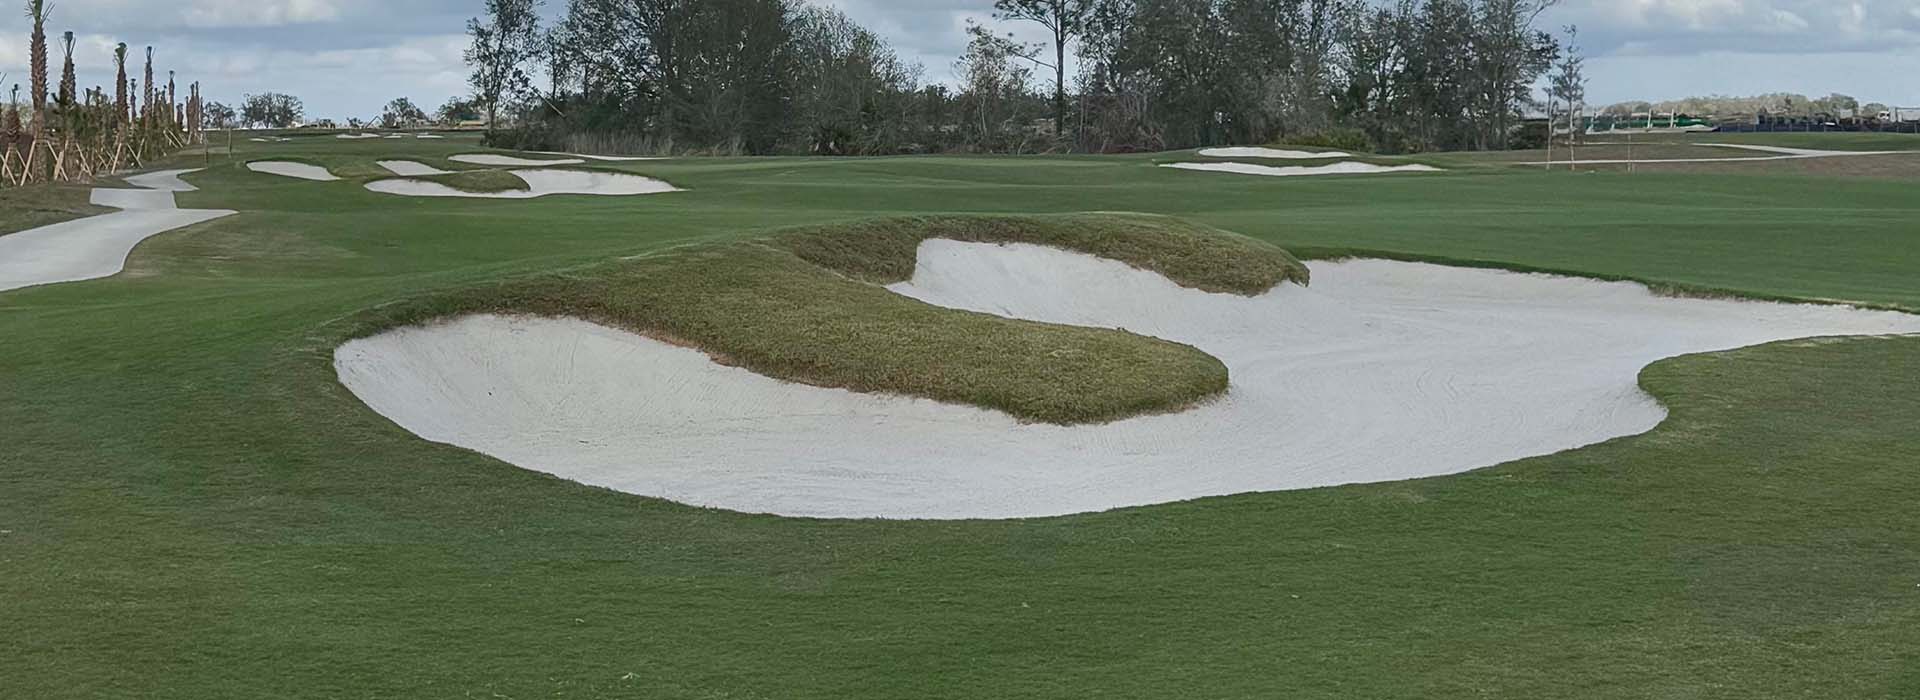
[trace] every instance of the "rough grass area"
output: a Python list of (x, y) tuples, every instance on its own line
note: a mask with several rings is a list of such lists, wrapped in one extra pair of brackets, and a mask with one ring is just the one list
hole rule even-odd
[(436, 182), (460, 191), (478, 193), (492, 193), (529, 190), (529, 186), (524, 180), (506, 170), (483, 169), (454, 172), (449, 174), (408, 178)]
[(1024, 420), (1061, 424), (1093, 423), (1182, 408), (1227, 390), (1228, 370), (1219, 360), (1191, 346), (1115, 330), (1060, 326), (936, 307), (888, 292), (878, 285), (910, 278), (918, 242), (929, 238), (1045, 244), (1111, 257), (1161, 272), (1187, 286), (1254, 295), (1287, 280), (1306, 282), (1306, 268), (1282, 250), (1264, 243), (1163, 217), (1093, 216), (984, 218), (950, 217), (894, 219), (793, 231), (758, 240), (697, 246), (664, 254), (440, 294), (380, 309), (355, 334), (473, 313), (515, 313), (582, 318), (702, 349), (721, 361), (777, 378), (823, 386), (917, 396), (1000, 410)]
[(110, 208), (89, 204), (92, 186), (72, 184), (39, 184), (20, 187), (0, 188), (0, 235), (28, 230), (49, 224), (113, 212)]

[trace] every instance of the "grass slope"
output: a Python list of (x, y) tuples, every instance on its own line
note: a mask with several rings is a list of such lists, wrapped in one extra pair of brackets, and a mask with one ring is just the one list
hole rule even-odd
[(944, 217), (882, 220), (784, 233), (756, 241), (695, 246), (662, 254), (440, 294), (378, 310), (354, 330), (355, 335), (469, 313), (520, 313), (583, 318), (703, 349), (723, 362), (791, 381), (870, 392), (903, 394), (1000, 410), (1024, 420), (1065, 424), (1104, 422), (1144, 413), (1173, 411), (1227, 391), (1229, 376), (1224, 364), (1193, 347), (1118, 330), (1066, 327), (939, 308), (893, 294), (877, 286), (910, 278), (919, 241), (930, 238), (1042, 244), (1093, 253), (1158, 271), (1193, 288), (1259, 294), (1286, 280), (1306, 281), (1306, 268), (1270, 244), (1161, 217), (1097, 215), (1041, 217)]
[(112, 212), (110, 208), (91, 205), (90, 200), (92, 187), (87, 185), (57, 184), (38, 184), (30, 186), (0, 188), (0, 235), (33, 229), (42, 226)]
[[(1286, 246), (1373, 250), (1650, 279), (1759, 294), (1850, 299), (1920, 309), (1920, 205), (1909, 182), (1788, 176), (1555, 175), (1499, 170), (1415, 178), (1237, 178), (1157, 169), (1147, 157), (684, 160), (620, 165), (690, 189), (672, 198), (555, 197), (523, 202), (458, 202), (375, 196), (356, 185), (264, 178), (216, 162), (181, 205), (239, 207), (243, 214), (146, 241), (117, 278), (0, 293), (0, 698), (50, 698), (1080, 698), (1910, 698), (1920, 695), (1920, 528), (1910, 495), (1920, 491), (1920, 339), (1784, 344), (1662, 362), (1642, 377), (1674, 415), (1653, 434), (1457, 476), (1411, 482), (1240, 496), (1038, 521), (913, 523), (792, 520), (696, 509), (567, 483), (414, 437), (370, 412), (336, 382), (329, 361), (344, 320), (378, 304), (697, 243), (749, 240), (776, 229), (894, 216), (1136, 210), (1183, 216)], [(285, 144), (237, 144), (241, 157), (431, 158), (475, 149), (471, 141), (361, 142), (301, 138)]]

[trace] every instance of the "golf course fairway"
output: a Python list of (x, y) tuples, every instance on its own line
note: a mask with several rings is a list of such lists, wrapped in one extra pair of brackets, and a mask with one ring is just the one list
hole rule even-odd
[[(1463, 156), (1422, 158), (1444, 173), (1248, 178), (1157, 167), (1197, 159), (1194, 153), (1054, 157), (684, 158), (558, 166), (647, 177), (682, 190), (657, 196), (405, 197), (368, 191), (398, 159), (449, 172), (487, 166), (448, 159), (486, 151), (474, 139), (338, 139), (326, 134), (235, 144), (232, 155), (185, 154), (155, 169), (192, 169), (178, 207), (239, 212), (141, 241), (117, 276), (0, 291), (0, 639), (0, 698), (537, 698), (1912, 698), (1920, 689), (1920, 336), (1791, 340), (1656, 361), (1636, 381), (1667, 415), (1646, 433), (1455, 474), (1389, 482), (1219, 496), (1055, 517), (978, 520), (812, 519), (703, 508), (569, 481), (416, 435), (371, 408), (338, 379), (338, 349), (381, 332), (495, 309), (551, 317), (547, 306), (614, 290), (580, 317), (680, 331), (662, 341), (729, 344), (756, 373), (870, 391), (858, 369), (893, 357), (901, 371), (872, 381), (1077, 430), (1131, 414), (1172, 415), (1219, 392), (1218, 366), (1206, 349), (1136, 333), (986, 317), (967, 353), (897, 352), (867, 342), (963, 310), (874, 302), (911, 275), (918, 226), (948, 226), (951, 240), (999, 244), (980, 219), (1146, 221), (1247, 243), (1228, 270), (1193, 265), (1175, 249), (1128, 245), (1081, 252), (1130, 262), (1204, 293), (1254, 294), (1360, 258), (1634, 282), (1683, 301), (1845, 302), (1881, 310), (1920, 311), (1920, 202), (1909, 179), (1782, 174), (1761, 163), (1735, 174), (1541, 172)], [(1122, 347), (1158, 373), (1087, 369), (1131, 381), (1123, 394), (1061, 398), (1072, 378), (1039, 375), (1060, 357), (994, 357), (997, 342)], [(340, 180), (319, 182), (250, 171), (249, 161), (309, 164)], [(0, 207), (0, 240), (55, 216)], [(1098, 245), (1104, 225), (1062, 224), (1048, 241)], [(939, 378), (905, 370), (938, 361), (967, 371)], [(1836, 150), (1808, 135), (1775, 146)]]

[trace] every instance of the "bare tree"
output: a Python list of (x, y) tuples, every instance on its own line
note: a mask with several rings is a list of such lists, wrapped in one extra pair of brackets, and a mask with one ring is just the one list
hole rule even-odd
[(1561, 56), (1550, 79), (1549, 96), (1567, 109), (1570, 139), (1577, 139), (1580, 131), (1577, 121), (1583, 108), (1586, 91), (1586, 79), (1584, 75), (1584, 58), (1579, 49), (1577, 42), (1578, 28), (1571, 25), (1564, 28), (1565, 40)]
[(1052, 62), (1041, 60), (1033, 53), (1021, 53), (1021, 57), (1054, 71), (1053, 118), (1056, 136), (1065, 135), (1066, 103), (1065, 61), (1068, 44), (1084, 36), (1092, 10), (1092, 0), (996, 0), (995, 7), (1000, 19), (1032, 22), (1040, 25), (1050, 31), (1054, 57)]
[(1011, 133), (1008, 126), (1017, 122), (1015, 109), (1027, 93), (1032, 72), (1019, 61), (1026, 58), (1027, 48), (978, 24), (969, 23), (967, 31), (971, 39), (956, 67), (963, 82), (961, 100), (966, 118), (964, 131), (971, 131), (972, 146), (985, 150), (1001, 150), (1011, 145), (1018, 151), (1018, 134)]

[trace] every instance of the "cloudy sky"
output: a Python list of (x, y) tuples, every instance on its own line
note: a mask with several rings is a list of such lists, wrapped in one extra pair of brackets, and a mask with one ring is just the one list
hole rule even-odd
[[(111, 49), (116, 42), (156, 47), (157, 65), (203, 83), (210, 99), (236, 102), (241, 94), (274, 90), (303, 97), (311, 117), (374, 116), (385, 101), (404, 94), (429, 109), (464, 91), (464, 20), (480, 11), (482, 0), (57, 0), (50, 33), (72, 30), (79, 36), (76, 57), (83, 85), (111, 84)], [(1871, 101), (1920, 106), (1920, 0), (1565, 0), (1541, 21), (1546, 28), (1578, 23), (1590, 64), (1592, 102), (1783, 91), (1817, 94), (1838, 91)], [(840, 8), (890, 40), (903, 55), (924, 65), (928, 80), (949, 81), (967, 19), (990, 20), (992, 0), (812, 0)], [(17, 7), (0, 13), (0, 68), (8, 84), (25, 81), (28, 25)]]

